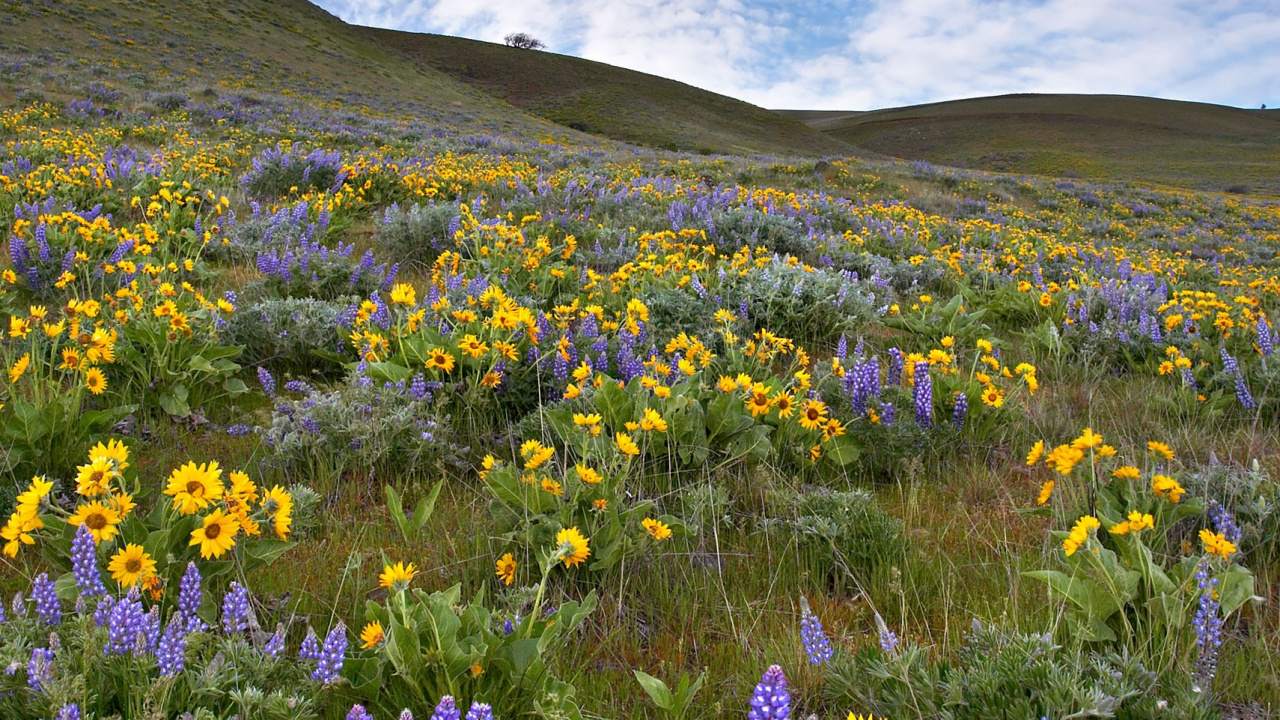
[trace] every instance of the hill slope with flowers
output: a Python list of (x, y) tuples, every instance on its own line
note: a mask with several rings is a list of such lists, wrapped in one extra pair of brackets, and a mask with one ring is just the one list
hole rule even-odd
[[(399, 718), (801, 718), (1265, 718), (1280, 701), (1280, 521), (1279, 204), (1250, 197), (983, 172), (884, 159), (702, 156), (633, 147), (553, 127), (419, 68), (385, 98), (370, 90), (388, 55), (288, 29), (321, 17), (304, 4), (227, 3), (86, 5), (8, 2), (0, 66), (0, 592), (0, 717), (18, 720), (161, 717), (359, 720)], [(234, 48), (225, 12), (254, 17), (255, 47)], [(263, 59), (287, 50), (311, 59), (302, 71)]]
[(1131, 180), (1212, 191), (1253, 192), (1271, 196), (1280, 195), (1275, 169), (1280, 166), (1280, 110), (1254, 110), (1140, 97), (1097, 95), (1009, 95), (855, 113), (780, 111), (852, 146), (896, 157), (985, 170), (1081, 178), (1098, 181)]
[(846, 155), (852, 150), (841, 142), (768, 110), (668, 79), (574, 57), (547, 52), (529, 51), (464, 38), (366, 28), (361, 30), (374, 44), (403, 51), (408, 57), (543, 118), (579, 130), (645, 146), (705, 153), (828, 155)]

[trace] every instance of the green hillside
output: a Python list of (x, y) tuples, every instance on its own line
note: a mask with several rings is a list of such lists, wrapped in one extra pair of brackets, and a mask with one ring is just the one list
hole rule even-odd
[(1007, 95), (866, 112), (782, 111), (833, 137), (860, 148), (898, 157), (978, 169), (1107, 180), (1120, 179), (1220, 191), (1225, 190), (1280, 194), (1280, 112), (1242, 109), (1198, 103), (1109, 95)]
[(709, 153), (771, 153), (813, 156), (847, 154), (850, 149), (838, 140), (816, 133), (799, 122), (742, 101), (702, 90), (679, 82), (584, 59), (447, 36), (372, 29), (361, 30), (378, 46), (398, 49), (425, 66), (472, 85), (529, 112), (575, 129), (645, 146)]
[(0, 51), (12, 54), (30, 53), (44, 72), (31, 69), (12, 77), (19, 91), (42, 93), (52, 99), (76, 92), (76, 74), (64, 70), (67, 63), (84, 67), (90, 77), (122, 79), (137, 89), (156, 92), (203, 83), (222, 93), (280, 92), (355, 107), (413, 111), (427, 109), (444, 119), (480, 121), (497, 127), (515, 125), (548, 127), (451, 78), (383, 51), (349, 25), (305, 0), (191, 0), (180, 5), (154, 0), (89, 4), (35, 0), (1, 0), (0, 5)]

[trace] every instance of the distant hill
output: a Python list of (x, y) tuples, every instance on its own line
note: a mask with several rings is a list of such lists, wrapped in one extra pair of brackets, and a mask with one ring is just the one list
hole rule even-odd
[(819, 111), (779, 111), (851, 146), (901, 158), (977, 169), (1105, 180), (1120, 179), (1220, 191), (1229, 189), (1280, 196), (1280, 111), (1248, 110), (1208, 104), (1114, 95), (1007, 95), (863, 112)]
[[(94, 4), (77, 0), (0, 0), (0, 49), (9, 53), (77, 60), (93, 73), (128, 79), (130, 85), (150, 91), (203, 83), (225, 94), (275, 92), (309, 96), (350, 106), (431, 110), (439, 114), (480, 121), (496, 127), (506, 124), (543, 125), (465, 84), (378, 47), (353, 27), (306, 0), (185, 0), (180, 4), (161, 0), (100, 0)], [(61, 78), (44, 77), (34, 72), (21, 79), (23, 86), (39, 88), (51, 97), (67, 91), (84, 95)]]
[(503, 45), (447, 36), (364, 28), (360, 31), (377, 47), (398, 50), (434, 71), (442, 72), (533, 114), (574, 129), (632, 143), (668, 149), (710, 153), (771, 153), (809, 156), (846, 155), (851, 151), (841, 140), (818, 133), (799, 121), (747, 103), (668, 79), (579, 58), (547, 52), (516, 49)]

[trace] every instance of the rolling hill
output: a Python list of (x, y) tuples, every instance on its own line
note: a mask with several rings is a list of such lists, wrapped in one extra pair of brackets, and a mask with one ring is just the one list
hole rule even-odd
[(1103, 95), (1008, 95), (864, 112), (814, 111), (780, 111), (830, 136), (861, 149), (902, 158), (977, 169), (1105, 180), (1121, 179), (1208, 190), (1280, 194), (1280, 112), (1138, 97)]
[(447, 36), (362, 28), (363, 35), (382, 48), (396, 49), (430, 69), (448, 75), (540, 117), (582, 131), (640, 145), (706, 153), (825, 155), (847, 155), (850, 150), (841, 140), (813, 131), (802, 123), (748, 103), (671, 80), (584, 59), (547, 52), (516, 49), (503, 45)]
[[(456, 38), (378, 30), (350, 25), (306, 0), (191, 0), (180, 7), (158, 0), (107, 1), (95, 4), (57, 0), (0, 0), (0, 52), (31, 54), (45, 68), (54, 59), (98, 67), (102, 75), (134, 75), (139, 88), (155, 92), (199, 80), (230, 93), (274, 92), (311, 97), (345, 106), (390, 110), (456, 125), (470, 124), (477, 132), (525, 132), (573, 138), (574, 130), (649, 147), (706, 153), (822, 156), (848, 153), (843, 143), (770, 111), (677, 82), (575, 58)], [(55, 72), (19, 78), (18, 90), (35, 90), (55, 99), (69, 87)], [(166, 68), (157, 78), (154, 68)]]

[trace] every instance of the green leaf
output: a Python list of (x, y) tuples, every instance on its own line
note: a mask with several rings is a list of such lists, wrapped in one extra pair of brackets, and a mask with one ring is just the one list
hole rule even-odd
[(847, 436), (839, 436), (832, 440), (825, 449), (826, 457), (840, 467), (844, 467), (853, 462), (860, 456), (860, 446), (854, 438)]
[(188, 366), (193, 370), (200, 372), (211, 374), (216, 374), (217, 370), (208, 360), (201, 355), (193, 355), (188, 360)]
[(161, 395), (159, 401), (161, 408), (167, 413), (172, 416), (183, 418), (188, 417), (191, 413), (191, 409), (185, 398), (185, 387), (180, 385), (176, 387), (183, 389), (183, 397), (179, 397), (172, 392), (166, 392)]
[(387, 497), (386, 503), (390, 516), (402, 535), (406, 542), (410, 541), (409, 532), (408, 521), (404, 513), (402, 502), (398, 494), (390, 484), (385, 486), (385, 492)]
[(752, 425), (754, 421), (745, 411), (739, 398), (730, 393), (725, 393), (717, 396), (708, 406), (706, 421), (706, 428), (710, 439), (730, 439)]
[(770, 440), (771, 428), (765, 425), (755, 425), (747, 432), (736, 439), (728, 449), (730, 456), (736, 458), (754, 457), (760, 459), (767, 458), (772, 448)]
[(415, 509), (413, 519), (415, 529), (420, 530), (426, 525), (433, 513), (436, 502), (444, 483), (445, 482), (439, 481), (426, 496), (420, 499)]
[(606, 379), (594, 396), (594, 403), (601, 414), (605, 423), (614, 428), (620, 427), (624, 423), (632, 419), (631, 407), (632, 403), (632, 398), (626, 391), (611, 380)]
[(636, 679), (647, 694), (659, 708), (672, 712), (675, 710), (675, 702), (671, 692), (663, 681), (635, 669), (633, 673)]
[(276, 560), (292, 547), (294, 543), (273, 538), (262, 538), (246, 545), (246, 555), (262, 564), (270, 564)]

